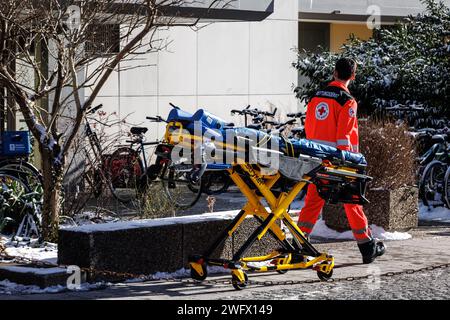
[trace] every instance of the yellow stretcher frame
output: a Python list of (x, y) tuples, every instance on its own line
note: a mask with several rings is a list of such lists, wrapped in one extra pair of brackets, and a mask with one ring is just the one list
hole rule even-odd
[[(246, 287), (248, 280), (246, 271), (261, 272), (275, 271), (282, 273), (290, 270), (311, 268), (316, 271), (320, 279), (326, 281), (332, 277), (334, 265), (334, 257), (328, 254), (317, 251), (290, 216), (287, 209), (297, 196), (311, 181), (312, 177), (306, 175), (287, 192), (282, 192), (277, 196), (270, 190), (281, 177), (279, 173), (272, 175), (263, 175), (259, 165), (247, 163), (236, 163), (228, 171), (232, 180), (248, 200), (239, 213), (208, 250), (203, 255), (194, 255), (189, 258), (192, 278), (199, 281), (206, 279), (207, 275), (207, 265), (221, 266), (231, 270), (233, 288), (240, 290)], [(261, 224), (234, 255), (231, 260), (210, 258), (213, 252), (228, 238), (234, 233), (249, 215), (258, 220)], [(201, 141), (202, 138), (183, 132), (183, 125), (178, 122), (170, 122), (166, 128), (165, 140), (170, 144), (178, 144), (190, 147), (194, 141)], [(264, 256), (250, 257), (243, 257), (254, 242), (263, 238), (269, 232), (280, 244), (280, 249), (271, 252)], [(356, 180), (362, 177), (355, 168), (344, 166), (337, 166), (330, 163), (322, 163), (320, 169), (332, 175), (344, 176), (350, 180)], [(282, 221), (293, 237), (293, 242), (288, 241), (285, 233), (276, 222)], [(240, 150), (235, 146), (228, 146), (224, 143), (219, 143), (221, 147), (235, 152)], [(252, 266), (251, 262), (264, 262), (271, 261), (271, 265), (265, 266)], [(269, 213), (261, 202), (264, 198), (271, 209)], [(241, 177), (242, 173), (250, 179), (251, 185), (248, 180)], [(294, 257), (301, 257), (295, 260)]]
[[(279, 173), (272, 176), (263, 176), (258, 166), (247, 163), (243, 163), (235, 166), (229, 170), (230, 177), (240, 190), (246, 197), (248, 201), (233, 221), (214, 244), (202, 255), (197, 255), (190, 258), (191, 276), (195, 279), (201, 281), (207, 278), (207, 265), (221, 266), (231, 270), (233, 286), (237, 289), (243, 289), (247, 284), (248, 278), (245, 271), (263, 272), (274, 271), (282, 273), (288, 270), (312, 268), (317, 271), (319, 278), (326, 280), (331, 278), (334, 265), (334, 258), (326, 253), (320, 253), (314, 248), (290, 216), (288, 212), (289, 206), (304, 187), (309, 183), (310, 177), (305, 176), (303, 181), (297, 182), (289, 192), (282, 192), (278, 197), (270, 190), (281, 177)], [(254, 216), (261, 224), (235, 254), (231, 260), (209, 258), (213, 251), (238, 229), (247, 216)], [(243, 257), (254, 242), (263, 238), (269, 231), (280, 244), (280, 248), (264, 256), (250, 257)], [(277, 221), (282, 221), (289, 230), (298, 246), (294, 246), (287, 240), (285, 232), (278, 226)], [(238, 166), (250, 179), (256, 189), (249, 186), (237, 171)], [(265, 266), (252, 266), (251, 262), (263, 262), (272, 261), (273, 265)], [(294, 254), (304, 257), (303, 261), (291, 262)], [(271, 212), (268, 212), (261, 202), (263, 198), (267, 201)]]

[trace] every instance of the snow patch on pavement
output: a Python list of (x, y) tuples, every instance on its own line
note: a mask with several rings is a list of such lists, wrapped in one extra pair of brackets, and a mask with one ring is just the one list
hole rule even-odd
[(63, 274), (67, 274), (67, 269), (58, 267), (44, 268), (29, 267), (19, 266), (2, 266), (1, 265), (0, 270), (4, 270), (16, 273), (26, 273), (40, 275), (44, 275)]
[(58, 293), (62, 292), (81, 291), (80, 292), (106, 288), (106, 287), (112, 285), (109, 283), (97, 283), (91, 284), (85, 283), (81, 284), (79, 289), (70, 290), (65, 286), (58, 285), (45, 288), (41, 288), (37, 286), (31, 285), (23, 285), (12, 282), (8, 280), (0, 281), (0, 294), (11, 295), (39, 294)]
[[(320, 218), (317, 222), (312, 232), (311, 236), (321, 238), (341, 240), (354, 240), (353, 232), (349, 231), (341, 232), (341, 233), (330, 228), (326, 225), (324, 220)], [(406, 240), (412, 238), (411, 234), (404, 232), (387, 232), (382, 228), (375, 225), (371, 225), (370, 228), (371, 228), (373, 237), (380, 240)]]
[(427, 221), (446, 222), (450, 223), (450, 209), (443, 207), (430, 208), (420, 203), (419, 206), (419, 220)]

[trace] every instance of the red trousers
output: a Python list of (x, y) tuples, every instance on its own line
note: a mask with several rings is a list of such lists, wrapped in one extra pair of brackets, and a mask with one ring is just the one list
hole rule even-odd
[[(320, 197), (314, 184), (309, 184), (305, 201), (305, 205), (301, 211), (299, 216), (298, 225), (304, 234), (310, 235), (315, 224), (320, 214), (322, 209), (325, 204), (325, 200)], [(358, 243), (364, 243), (370, 241), (372, 238), (370, 230), (368, 227), (368, 222), (361, 205), (349, 204), (344, 204), (344, 207), (349, 224), (355, 238)]]

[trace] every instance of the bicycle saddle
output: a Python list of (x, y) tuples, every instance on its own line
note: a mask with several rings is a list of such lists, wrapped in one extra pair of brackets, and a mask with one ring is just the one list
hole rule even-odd
[(432, 136), (432, 142), (435, 143), (444, 143), (446, 139), (446, 135), (441, 134), (437, 134)]
[(136, 135), (145, 134), (148, 130), (148, 128), (142, 127), (132, 127), (130, 131), (132, 134)]

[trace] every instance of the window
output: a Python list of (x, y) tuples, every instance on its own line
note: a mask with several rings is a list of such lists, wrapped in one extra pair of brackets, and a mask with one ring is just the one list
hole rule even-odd
[(88, 38), (86, 42), (85, 50), (88, 55), (104, 55), (118, 53), (120, 50), (120, 25), (101, 24), (96, 24), (88, 26), (87, 31)]
[[(324, 50), (328, 51), (330, 47), (330, 23), (299, 22), (299, 37), (298, 42), (299, 52), (303, 52), (303, 50), (310, 52), (318, 53)], [(300, 86), (306, 83), (308, 79), (298, 73), (298, 85)]]
[(330, 44), (330, 23), (321, 23), (303, 22), (299, 22), (299, 48), (300, 50), (304, 49), (310, 52), (319, 52), (323, 50), (329, 50)]

